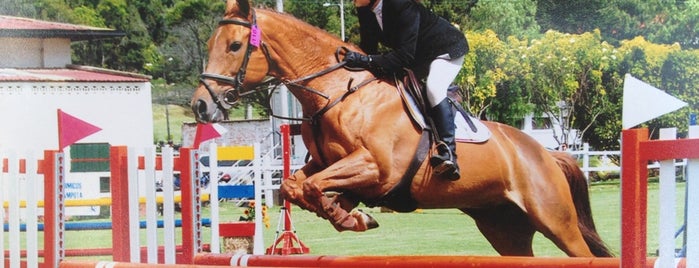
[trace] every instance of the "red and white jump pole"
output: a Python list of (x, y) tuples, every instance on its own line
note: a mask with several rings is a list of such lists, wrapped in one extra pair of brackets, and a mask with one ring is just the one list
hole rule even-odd
[[(622, 228), (621, 247), (621, 268), (647, 267), (647, 188), (648, 172), (647, 165), (648, 161), (659, 161), (689, 158), (691, 172), (687, 173), (696, 176), (696, 159), (699, 159), (699, 139), (648, 140), (648, 129), (631, 129), (622, 131), (622, 203), (621, 224)], [(688, 242), (687, 259), (687, 267), (697, 267), (699, 261), (696, 246), (692, 245), (697, 238), (692, 238), (694, 232), (699, 231), (699, 225), (688, 218), (687, 231)], [(659, 267), (674, 267), (674, 241), (670, 241), (661, 246)], [(694, 189), (699, 182), (687, 178), (688, 195), (695, 196), (699, 191)], [(670, 222), (669, 228), (674, 228), (674, 213), (668, 213), (672, 219), (661, 219), (662, 225), (666, 221)], [(690, 137), (695, 137), (699, 131), (696, 126), (690, 126)], [(696, 208), (688, 207), (688, 215), (699, 214)], [(661, 230), (661, 240), (669, 240), (666, 230)], [(660, 210), (674, 209), (674, 203), (667, 207)], [(662, 186), (665, 180), (661, 177), (661, 188), (669, 188)], [(668, 191), (674, 191), (674, 187), (670, 186)], [(697, 206), (688, 201), (688, 206)], [(674, 169), (670, 180), (674, 180)]]
[(65, 216), (64, 196), (62, 188), (65, 181), (65, 158), (63, 152), (46, 150), (44, 154), (44, 159), (42, 163), (44, 178), (44, 220), (44, 264), (48, 267), (57, 267), (60, 262), (65, 256), (64, 242), (65, 222)]
[[(291, 206), (290, 202), (285, 200), (282, 208), (283, 226), (283, 230), (278, 235), (275, 242), (266, 250), (266, 254), (270, 255), (273, 254), (281, 255), (298, 254), (306, 254), (310, 252), (310, 250), (298, 237), (292, 227), (291, 218)], [(291, 125), (285, 124), (280, 126), (282, 148), (283, 166), (282, 178), (285, 179), (291, 177), (291, 135), (300, 135), (299, 125)]]
[[(438, 267), (442, 268), (455, 267), (494, 268), (522, 268), (526, 267), (547, 268), (560, 267), (573, 268), (618, 268), (621, 262), (619, 258), (580, 258), (558, 257), (514, 257), (492, 256), (323, 256), (301, 255), (281, 256), (259, 255), (202, 254), (195, 256), (195, 263), (201, 265), (228, 265), (236, 267), (359, 267), (385, 267), (389, 268), (428, 267)], [(638, 266), (635, 268), (653, 268), (654, 258), (650, 258), (645, 266)], [(679, 267), (684, 267), (683, 261)]]
[[(123, 146), (110, 147), (110, 158), (112, 210), (113, 219), (112, 234), (113, 260), (119, 262), (140, 262), (147, 258), (153, 263), (163, 258), (165, 263), (191, 263), (195, 254), (203, 250), (201, 216), (200, 171), (198, 164), (198, 151), (190, 148), (180, 148), (180, 157), (172, 157), (171, 150), (168, 157), (157, 158), (153, 156), (140, 158), (131, 148)], [(164, 256), (153, 256), (158, 254), (153, 247), (148, 247), (147, 256), (141, 257), (138, 218), (138, 170), (146, 168), (153, 174), (156, 169), (165, 171), (171, 176), (172, 171), (180, 171), (182, 234), (182, 241), (181, 252), (173, 254), (175, 250), (174, 239), (174, 228), (165, 228), (165, 235)], [(165, 210), (172, 209), (173, 200), (167, 200), (163, 205), (169, 205)], [(175, 219), (166, 219), (168, 223), (173, 223)], [(164, 186), (171, 187), (171, 183), (165, 183)]]

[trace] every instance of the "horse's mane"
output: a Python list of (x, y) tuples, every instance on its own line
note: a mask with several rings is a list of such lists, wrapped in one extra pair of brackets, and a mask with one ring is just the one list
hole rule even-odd
[(272, 9), (266, 8), (257, 8), (256, 11), (272, 17), (281, 18), (279, 19), (285, 20), (285, 26), (290, 27), (294, 27), (303, 31), (310, 35), (315, 36), (321, 34), (325, 37), (330, 38), (334, 40), (341, 40), (335, 36), (323, 29), (313, 25), (294, 16), (290, 14), (277, 11)]

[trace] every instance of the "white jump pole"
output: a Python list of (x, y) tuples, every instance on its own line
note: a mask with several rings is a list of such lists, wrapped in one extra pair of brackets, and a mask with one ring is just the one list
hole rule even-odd
[(216, 143), (212, 142), (209, 145), (209, 169), (210, 167), (209, 176), (209, 192), (210, 196), (209, 200), (210, 208), (211, 234), (210, 249), (212, 253), (220, 253), (220, 234), (219, 225), (220, 221), (219, 216), (220, 208), (219, 204), (218, 183), (218, 149)]
[(163, 233), (164, 255), (164, 264), (176, 264), (176, 254), (175, 227), (174, 223), (175, 219), (174, 212), (174, 182), (173, 184), (174, 176), (174, 153), (172, 147), (167, 146), (162, 148), (162, 165), (163, 209), (163, 215), (164, 227)]
[(19, 268), (21, 259), (20, 258), (20, 201), (19, 190), (19, 161), (14, 153), (10, 153), (8, 156), (8, 161), (9, 189), (8, 193), (9, 201), (9, 205), (8, 209), (9, 215), (8, 219), (9, 229), (9, 245), (10, 249), (9, 256), (9, 261), (10, 268)]
[(130, 262), (135, 263), (140, 263), (140, 234), (139, 211), (138, 170), (138, 155), (136, 149), (131, 147), (127, 147), (127, 179), (128, 194), (128, 207), (129, 221), (128, 225), (129, 232), (130, 258)]
[[(676, 159), (660, 160), (659, 188), (659, 201), (660, 205), (659, 214), (659, 256), (657, 260), (658, 267), (677, 267), (674, 265), (675, 249), (675, 239), (674, 239), (676, 211), (676, 198), (675, 194), (676, 190), (675, 167), (674, 163)], [(659, 140), (672, 140), (676, 139), (677, 128), (664, 128), (660, 130)]]
[[(5, 201), (3, 192), (5, 188), (6, 177), (4, 171), (3, 173), (4, 167), (4, 160), (5, 156), (4, 152), (0, 151), (0, 218), (4, 222), (5, 215), (4, 203)], [(5, 250), (4, 243), (5, 245), (4, 235), (0, 235), (0, 252), (3, 254), (0, 254), (0, 268), (4, 268), (5, 258), (4, 254)], [(3, 230), (4, 232), (4, 227)]]
[[(686, 261), (687, 267), (699, 267), (699, 175), (699, 159), (689, 159), (688, 161), (686, 185), (687, 189), (687, 224), (686, 228), (687, 240), (687, 248)], [(689, 138), (699, 138), (699, 126), (689, 126)]]
[(263, 187), (262, 180), (262, 173), (261, 166), (262, 166), (260, 154), (260, 144), (255, 142), (253, 149), (254, 153), (253, 164), (254, 173), (253, 171), (253, 178), (255, 186), (254, 194), (255, 206), (255, 233), (253, 239), (253, 255), (264, 255), (265, 251), (263, 234), (263, 230), (264, 222), (263, 224), (262, 205), (262, 191)]
[(32, 154), (28, 153), (26, 159), (26, 174), (27, 178), (25, 191), (27, 195), (26, 200), (25, 216), (26, 222), (26, 253), (27, 267), (38, 267), (38, 220), (36, 216), (38, 213), (38, 200), (37, 191), (33, 190), (37, 188), (39, 178), (37, 161)]
[(155, 147), (149, 146), (144, 151), (144, 170), (146, 205), (146, 229), (147, 251), (147, 263), (154, 264), (158, 263), (158, 249), (157, 226), (156, 182), (156, 158)]

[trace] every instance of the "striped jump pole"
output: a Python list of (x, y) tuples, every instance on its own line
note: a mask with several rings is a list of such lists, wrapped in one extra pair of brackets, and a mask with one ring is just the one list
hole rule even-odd
[[(648, 161), (661, 161), (661, 165), (669, 166), (668, 171), (661, 167), (661, 202), (671, 203), (661, 207), (660, 254), (658, 267), (671, 267), (679, 261), (674, 260), (674, 242), (672, 232), (674, 227), (674, 159), (690, 158), (689, 166), (692, 176), (696, 176), (696, 162), (699, 157), (699, 139), (674, 139), (675, 132), (660, 131), (664, 136), (662, 140), (648, 140), (648, 129), (627, 129), (622, 132), (622, 194), (621, 267), (625, 268), (646, 267), (654, 262), (648, 262), (647, 255), (647, 211)], [(696, 238), (692, 238), (694, 232), (699, 231), (699, 222), (690, 219), (687, 224), (688, 244), (687, 261), (689, 267), (696, 267), (699, 262), (699, 251), (691, 245)], [(688, 198), (694, 198), (698, 193), (691, 189), (698, 183), (687, 177)], [(688, 202), (688, 215), (699, 214), (693, 206), (692, 202)], [(697, 126), (690, 126), (690, 136), (699, 133)], [(671, 175), (666, 178), (663, 173)]]
[[(227, 265), (236, 267), (366, 267), (406, 268), (411, 267), (438, 267), (442, 268), (457, 267), (492, 268), (500, 268), (504, 267), (513, 268), (533, 267), (542, 268), (618, 268), (621, 262), (620, 258), (580, 258), (558, 257), (513, 257), (491, 256), (326, 256), (292, 255), (285, 256), (273, 255), (241, 255), (219, 254), (200, 254), (195, 257), (195, 264), (202, 265)], [(650, 258), (643, 267), (652, 268), (655, 258)], [(680, 261), (678, 267), (685, 267), (684, 261)]]
[[(198, 164), (198, 151), (190, 148), (181, 148), (179, 156), (174, 158), (172, 148), (163, 149), (163, 157), (155, 157), (153, 148), (147, 148), (144, 152), (144, 156), (140, 157), (135, 148), (129, 148), (125, 146), (112, 146), (110, 150), (110, 166), (111, 178), (110, 182), (112, 205), (112, 214), (118, 216), (113, 218), (112, 233), (113, 260), (119, 262), (133, 262), (146, 261), (153, 264), (161, 260), (166, 263), (191, 263), (194, 254), (203, 251), (201, 206), (202, 196), (198, 179), (201, 175), (200, 168)], [(164, 251), (165, 255), (161, 259), (155, 235), (157, 224), (155, 213), (155, 170), (162, 170), (164, 192), (163, 201), (164, 211), (168, 212), (173, 211), (174, 199), (172, 185), (172, 178), (175, 171), (180, 171), (181, 209), (181, 228), (182, 246), (175, 250), (175, 240), (174, 217), (171, 212), (164, 214)], [(151, 194), (146, 199), (147, 212), (146, 229), (147, 250), (142, 257), (140, 244), (139, 197), (139, 172), (144, 172), (146, 191)]]
[[(5, 256), (4, 244), (0, 244), (0, 267), (6, 266), (11, 267), (57, 267), (59, 262), (65, 257), (64, 240), (65, 223), (64, 218), (64, 197), (62, 187), (65, 178), (64, 153), (57, 151), (45, 150), (43, 160), (37, 160), (32, 157), (22, 160), (12, 157), (8, 161), (2, 160), (0, 172), (0, 178), (4, 179), (6, 171), (10, 181), (10, 189), (20, 189), (17, 179), (21, 173), (27, 176), (26, 189), (33, 189), (37, 187), (40, 175), (44, 176), (44, 225), (48, 231), (44, 231), (44, 237), (43, 250), (39, 250), (36, 213), (38, 209), (38, 201), (34, 191), (29, 191), (25, 204), (27, 218), (26, 225), (28, 229), (26, 236), (26, 249), (21, 251), (20, 234), (21, 227), (20, 220), (20, 201), (17, 191), (10, 191), (9, 212), (9, 256)], [(38, 252), (43, 252), (43, 263), (39, 263)], [(4, 206), (0, 206), (0, 211), (4, 211)], [(0, 196), (0, 202), (5, 198)], [(5, 242), (0, 237), (0, 242)], [(27, 258), (21, 259), (21, 255)]]
[(154, 264), (136, 263), (118, 262), (102, 261), (98, 262), (90, 261), (64, 261), (60, 263), (60, 268), (146, 268), (150, 267), (161, 268), (215, 268), (230, 267), (228, 266), (206, 266), (188, 265), (166, 264)]
[(41, 163), (44, 173), (44, 199), (45, 203), (44, 210), (44, 224), (45, 228), (44, 235), (44, 265), (47, 267), (57, 267), (60, 262), (65, 258), (64, 238), (65, 228), (65, 208), (64, 204), (65, 200), (62, 186), (65, 181), (65, 158), (63, 152), (46, 150), (44, 153), (44, 159)]

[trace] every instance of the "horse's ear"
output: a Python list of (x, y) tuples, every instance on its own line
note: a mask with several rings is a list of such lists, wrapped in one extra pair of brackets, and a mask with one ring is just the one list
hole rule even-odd
[(250, 13), (250, 0), (236, 0), (239, 7), (240, 12), (244, 17), (248, 17)]
[(230, 16), (239, 15), (246, 18), (248, 17), (250, 13), (250, 9), (251, 9), (249, 0), (228, 0), (226, 6), (226, 13), (225, 11), (226, 16)]

